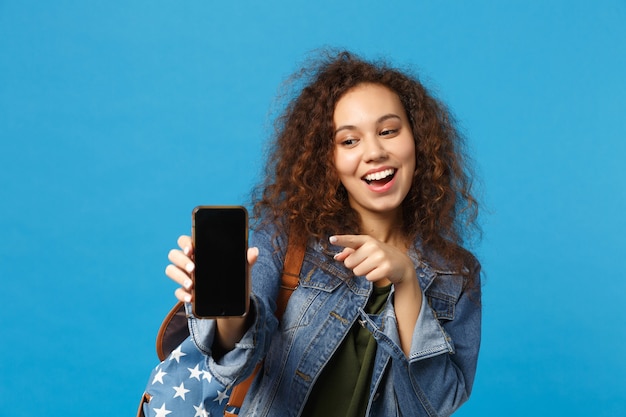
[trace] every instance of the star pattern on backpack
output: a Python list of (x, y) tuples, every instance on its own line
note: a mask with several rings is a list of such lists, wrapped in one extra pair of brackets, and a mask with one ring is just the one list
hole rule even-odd
[(151, 396), (159, 399), (157, 403), (150, 402), (143, 404), (145, 417), (208, 417), (223, 416), (224, 410), (230, 396), (232, 387), (226, 387), (215, 378), (207, 368), (206, 358), (197, 348), (189, 336), (162, 362), (154, 368), (148, 382), (145, 392)]

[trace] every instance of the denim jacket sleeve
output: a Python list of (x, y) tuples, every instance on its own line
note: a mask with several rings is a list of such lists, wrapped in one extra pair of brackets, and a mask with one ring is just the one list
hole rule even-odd
[[(431, 267), (420, 259), (415, 265), (423, 292), (423, 301), (419, 317), (414, 329), (410, 353), (408, 357), (401, 351), (393, 303), (388, 304), (384, 312), (379, 317), (367, 316), (368, 325), (383, 352), (391, 358), (387, 381), (392, 381), (393, 387), (382, 387), (383, 395), (388, 397), (391, 391), (402, 400), (396, 402), (393, 413), (388, 406), (384, 414), (449, 416), (468, 399), (472, 388), (480, 343), (481, 312), (480, 305), (480, 266), (477, 262), (462, 273)], [(473, 275), (475, 284), (472, 288), (464, 288), (464, 275)]]
[[(254, 311), (254, 321), (235, 348), (217, 360), (212, 355), (212, 347), (216, 330), (216, 321), (212, 319), (202, 319), (194, 317), (192, 313), (191, 305), (186, 305), (186, 312), (188, 317), (190, 334), (197, 348), (206, 355), (207, 365), (213, 376), (226, 386), (239, 382), (248, 377), (253, 371), (255, 367), (263, 358), (270, 344), (270, 336), (277, 327), (278, 322), (274, 314), (276, 307), (275, 299), (280, 285), (280, 273), (283, 263), (283, 254), (272, 249), (271, 238), (270, 234), (265, 233), (251, 237), (250, 246), (258, 246), (260, 253), (257, 262), (252, 269), (252, 285), (250, 309)], [(255, 274), (259, 269), (263, 270), (265, 274)], [(275, 274), (267, 274), (267, 271), (275, 271)]]

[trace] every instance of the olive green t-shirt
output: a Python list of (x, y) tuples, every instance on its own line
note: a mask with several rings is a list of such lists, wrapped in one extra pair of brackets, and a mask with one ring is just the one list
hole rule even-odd
[[(365, 416), (369, 397), (369, 392), (376, 350), (376, 342), (370, 332), (356, 322), (353, 326), (348, 335), (324, 369), (315, 384), (306, 405), (302, 417), (360, 417)], [(377, 314), (381, 312), (384, 306), (392, 285), (383, 287), (374, 287), (365, 309), (367, 314)]]

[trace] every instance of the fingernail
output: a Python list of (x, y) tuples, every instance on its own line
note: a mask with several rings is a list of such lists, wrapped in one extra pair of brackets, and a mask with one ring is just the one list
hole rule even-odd
[(190, 288), (192, 284), (192, 280), (188, 279), (184, 281), (183, 285), (185, 289), (189, 289)]
[(191, 297), (190, 295), (186, 295), (184, 298), (184, 301), (188, 303), (191, 302)]
[(335, 254), (333, 257), (336, 261), (337, 257), (338, 259), (339, 253)]
[(337, 237), (333, 236), (332, 235), (329, 239), (330, 243), (333, 244), (337, 242)]
[(183, 252), (186, 256), (189, 255), (191, 249), (189, 247), (185, 247), (183, 250)]
[(186, 264), (185, 269), (187, 272), (191, 273), (194, 269), (194, 264), (190, 262), (191, 263)]

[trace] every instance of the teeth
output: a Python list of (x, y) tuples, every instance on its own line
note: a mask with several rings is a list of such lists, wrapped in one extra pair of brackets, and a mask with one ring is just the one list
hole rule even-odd
[(393, 175), (395, 171), (394, 169), (386, 169), (388, 170), (381, 171), (367, 175), (363, 178), (367, 181), (371, 181), (380, 180), (389, 176)]

